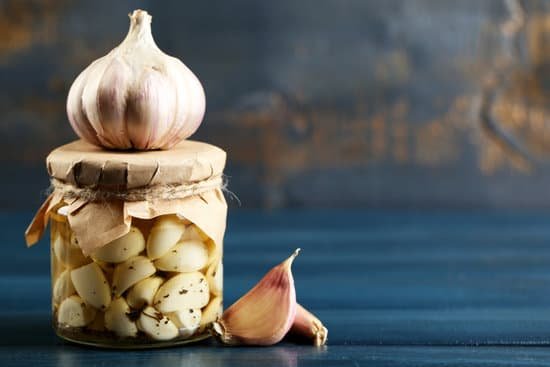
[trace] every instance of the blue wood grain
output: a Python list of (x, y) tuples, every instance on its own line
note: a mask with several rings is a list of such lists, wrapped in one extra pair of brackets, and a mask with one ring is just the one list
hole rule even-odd
[(550, 350), (525, 346), (550, 345), (550, 217), (547, 213), (450, 212), (328, 211), (281, 211), (271, 212), (231, 210), (225, 245), (225, 305), (230, 304), (248, 289), (272, 266), (290, 254), (295, 247), (302, 247), (302, 252), (293, 266), (299, 301), (318, 315), (330, 330), (329, 346), (322, 350), (287, 343), (269, 348), (216, 348), (211, 341), (195, 346), (153, 351), (129, 352), (101, 351), (70, 345), (56, 338), (51, 330), (49, 308), (50, 289), (48, 244), (46, 240), (29, 250), (24, 247), (22, 233), (32, 213), (0, 213), (1, 237), (6, 253), (0, 260), (0, 303), (5, 308), (0, 317), (0, 365), (98, 365), (104, 362), (162, 366), (185, 365), (242, 366), (264, 364), (268, 366), (323, 365), (463, 365), (544, 365), (550, 361)]

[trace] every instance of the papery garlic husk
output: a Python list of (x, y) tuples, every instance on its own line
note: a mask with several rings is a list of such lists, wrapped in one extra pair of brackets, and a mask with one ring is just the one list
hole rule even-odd
[(212, 324), (213, 333), (225, 344), (236, 345), (272, 345), (278, 343), (288, 332), (295, 318), (296, 310), (296, 295), (291, 268), (291, 264), (299, 252), (298, 248), (288, 259), (272, 269), (262, 278), (258, 284), (225, 311), (220, 319)]
[(205, 95), (201, 84), (197, 78), (181, 61), (162, 52), (155, 43), (151, 33), (151, 16), (144, 10), (135, 10), (130, 16), (131, 22), (129, 32), (121, 44), (106, 55), (93, 62), (78, 76), (71, 86), (67, 101), (67, 112), (70, 123), (79, 137), (93, 144), (112, 149), (136, 149), (140, 150), (167, 149), (194, 133), (202, 121), (205, 110)]
[(328, 330), (316, 316), (299, 304), (297, 304), (296, 315), (292, 326), (289, 332), (289, 336), (296, 341), (300, 341), (309, 342), (316, 346), (320, 346), (325, 345), (328, 337)]

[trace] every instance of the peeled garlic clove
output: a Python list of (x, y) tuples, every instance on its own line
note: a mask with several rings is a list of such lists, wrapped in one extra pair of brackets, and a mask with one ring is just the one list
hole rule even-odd
[(57, 320), (59, 324), (72, 327), (81, 327), (85, 326), (94, 320), (96, 312), (94, 309), (86, 304), (83, 299), (76, 295), (67, 298), (61, 303), (57, 312)]
[(299, 304), (297, 304), (296, 315), (292, 326), (289, 333), (297, 338), (312, 342), (316, 346), (321, 346), (326, 344), (328, 334), (328, 330), (318, 318)]
[(112, 287), (113, 293), (116, 297), (120, 297), (128, 288), (142, 280), (154, 274), (156, 270), (151, 261), (147, 257), (141, 256), (136, 256), (117, 266), (113, 274), (113, 283)]
[(202, 311), (202, 315), (200, 325), (200, 330), (202, 330), (220, 318), (223, 312), (222, 297), (214, 297), (209, 303)]
[(179, 241), (186, 229), (186, 228), (181, 219), (179, 219), (175, 214), (158, 217), (150, 232), (147, 243), (147, 254), (150, 259), (157, 259), (169, 252)]
[(166, 281), (160, 288), (155, 296), (153, 304), (155, 308), (164, 313), (169, 313), (184, 309), (192, 309), (205, 307), (209, 300), (209, 290), (208, 283), (203, 274), (199, 272), (182, 273), (175, 276)]
[(98, 309), (105, 310), (109, 305), (111, 301), (111, 294), (108, 282), (99, 266), (95, 263), (90, 263), (90, 264), (83, 266), (71, 271), (71, 280), (79, 296), (88, 304)]
[(62, 236), (58, 234), (53, 240), (53, 244), (54, 252), (58, 260), (67, 267), (71, 268), (78, 267), (90, 262), (90, 259), (85, 257), (77, 243), (74, 233), (70, 235), (70, 240), (68, 241)]
[(154, 262), (155, 267), (160, 270), (176, 272), (190, 272), (197, 271), (205, 267), (208, 261), (208, 251), (204, 243), (193, 240), (189, 240), (187, 241), (182, 241), (175, 246), (166, 254)]
[(209, 238), (206, 234), (195, 225), (194, 224), (187, 227), (182, 237), (182, 240), (194, 240), (203, 242), (208, 240)]
[(52, 248), (50, 262), (51, 276), (53, 279), (57, 279), (63, 271), (67, 270), (65, 266), (59, 261), (57, 259)]
[(179, 332), (177, 326), (168, 318), (154, 308), (150, 306), (142, 311), (139, 318), (136, 323), (139, 330), (140, 330), (155, 340), (169, 340), (178, 336)]
[(291, 264), (299, 252), (298, 248), (287, 260), (270, 270), (257, 285), (226, 310), (218, 321), (213, 323), (213, 330), (224, 344), (271, 345), (280, 341), (291, 327), (296, 315), (296, 295), (291, 268)]
[(98, 260), (110, 263), (119, 263), (128, 260), (128, 259), (137, 255), (145, 249), (145, 241), (144, 237), (139, 229), (132, 226), (127, 234), (109, 243), (93, 252), (92, 257)]
[(217, 296), (221, 296), (223, 291), (223, 264), (220, 259), (220, 261), (213, 265), (207, 270), (206, 277), (209, 283), (210, 292)]
[(150, 277), (140, 281), (131, 288), (126, 298), (128, 303), (132, 308), (139, 309), (146, 305), (152, 305), (154, 297), (162, 283), (163, 283), (164, 279), (160, 277)]
[(198, 328), (200, 324), (201, 320), (201, 309), (183, 309), (166, 315), (178, 328), (180, 337), (188, 337), (192, 335)]
[(53, 299), (55, 303), (59, 303), (66, 298), (72, 295), (76, 292), (72, 282), (69, 270), (65, 270), (59, 275), (55, 281), (53, 289)]
[(110, 306), (105, 312), (104, 320), (105, 322), (105, 327), (113, 332), (120, 337), (135, 337), (139, 333), (135, 322), (131, 321), (128, 315), (130, 314), (131, 310), (124, 298), (117, 298), (112, 301)]
[(221, 259), (222, 255), (222, 245), (216, 245), (216, 243), (211, 239), (209, 239), (205, 241), (204, 242), (209, 254), (209, 258), (208, 263), (209, 265)]

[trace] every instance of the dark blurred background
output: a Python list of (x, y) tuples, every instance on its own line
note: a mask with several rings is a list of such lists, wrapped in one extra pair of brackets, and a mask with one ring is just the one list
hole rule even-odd
[(153, 32), (160, 49), (181, 59), (198, 75), (207, 93), (207, 115), (194, 139), (212, 142), (228, 151), (229, 188), (239, 196), (243, 207), (456, 207), (495, 208), (550, 207), (550, 125), (548, 104), (550, 93), (550, 1), (445, 1), (290, 0), (268, 1), (167, 1), (1, 0), (0, 5), (0, 158), (1, 162), (0, 209), (37, 209), (48, 183), (44, 160), (50, 150), (75, 138), (65, 115), (65, 99), (73, 79), (92, 61), (110, 51), (125, 37), (129, 23), (127, 14), (135, 8), (147, 9), (153, 16)]

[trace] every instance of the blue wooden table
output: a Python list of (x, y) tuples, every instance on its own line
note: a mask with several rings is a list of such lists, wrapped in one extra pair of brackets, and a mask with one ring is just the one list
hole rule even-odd
[(230, 214), (225, 246), (225, 304), (229, 305), (254, 284), (271, 267), (286, 257), (297, 247), (303, 248), (293, 267), (299, 301), (318, 315), (329, 329), (329, 345), (323, 349), (287, 343), (265, 348), (223, 347), (210, 340), (193, 346), (141, 351), (118, 351), (87, 348), (63, 342), (54, 335), (50, 325), (49, 301), (50, 289), (48, 244), (46, 240), (29, 250), (24, 247), (22, 234), (33, 213), (0, 212), (0, 237), (4, 251), (0, 259), (0, 366), (92, 366), (96, 365), (153, 366), (263, 366), (332, 365), (336, 366), (435, 365), (461, 366), (466, 364), (483, 366), (502, 365), (550, 365), (550, 213), (441, 212), (337, 211), (285, 211), (267, 212), (232, 209)]

